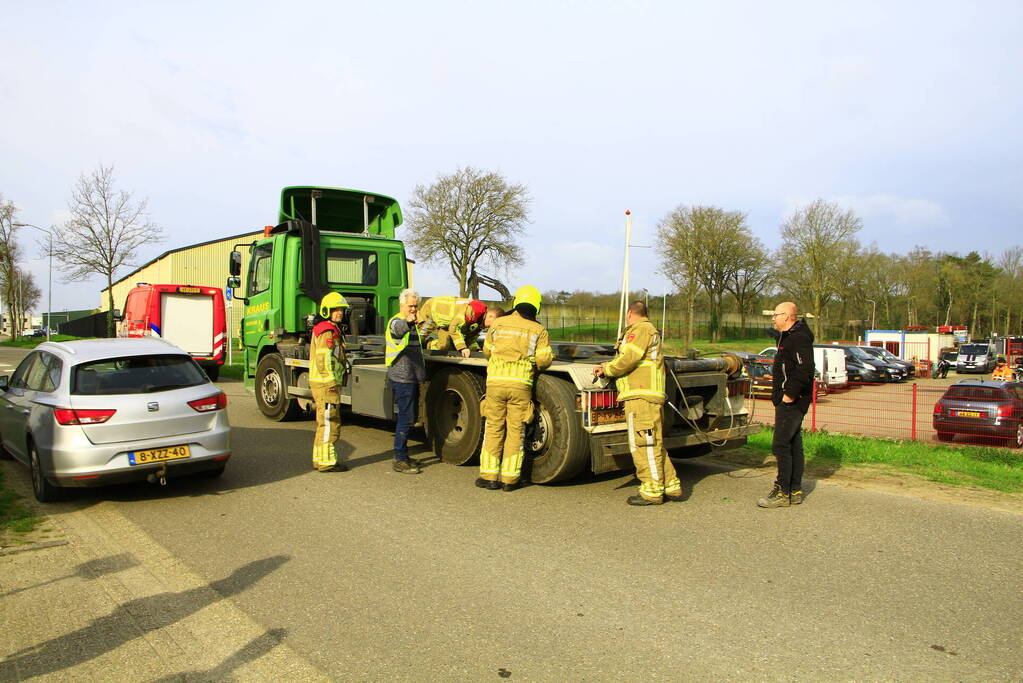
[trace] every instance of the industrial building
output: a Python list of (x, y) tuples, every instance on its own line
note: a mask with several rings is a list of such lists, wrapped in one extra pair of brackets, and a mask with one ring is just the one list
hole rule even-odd
[[(132, 271), (115, 282), (112, 287), (114, 308), (123, 311), (127, 293), (140, 282), (155, 284), (176, 284), (225, 288), (228, 275), (229, 254), (239, 245), (247, 245), (262, 236), (262, 230), (228, 236), (214, 240), (167, 251)], [(228, 324), (232, 338), (237, 338), (244, 307), (229, 301), (227, 315)], [(248, 272), (249, 249), (238, 246), (242, 259), (242, 273)], [(109, 307), (107, 288), (100, 292), (99, 311), (106, 311)]]

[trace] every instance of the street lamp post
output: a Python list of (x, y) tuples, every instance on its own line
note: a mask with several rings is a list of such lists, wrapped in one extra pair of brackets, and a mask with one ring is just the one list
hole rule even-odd
[(864, 300), (872, 303), (871, 329), (873, 330), (875, 326), (876, 301), (872, 299), (866, 298)]
[(19, 227), (30, 227), (42, 231), (48, 235), (48, 304), (46, 328), (46, 338), (48, 342), (51, 334), (52, 320), (52, 246), (53, 236), (51, 230), (39, 227), (33, 224), (21, 223), (15, 223)]

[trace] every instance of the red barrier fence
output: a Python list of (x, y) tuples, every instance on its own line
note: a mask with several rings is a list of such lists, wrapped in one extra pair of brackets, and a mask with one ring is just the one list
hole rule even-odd
[[(1023, 409), (1023, 391), (1018, 390), (1001, 401), (993, 399), (988, 403), (966, 405), (947, 401), (940, 407), (939, 418), (940, 432), (934, 429), (936, 405), (949, 387), (945, 384), (911, 383), (867, 384), (852, 382), (848, 390), (817, 397), (811, 405), (804, 420), (804, 429), (915, 441), (938, 441), (990, 446), (1016, 445), (1020, 437), (1020, 427)], [(769, 400), (747, 399), (747, 407), (753, 423), (774, 424), (774, 407)]]

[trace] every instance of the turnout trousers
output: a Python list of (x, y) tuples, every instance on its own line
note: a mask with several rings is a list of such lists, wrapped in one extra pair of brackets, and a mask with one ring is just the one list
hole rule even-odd
[(639, 494), (646, 499), (659, 502), (665, 498), (681, 498), (682, 492), (681, 483), (663, 445), (663, 436), (662, 405), (641, 399), (629, 399), (623, 402), (628, 429), (630, 450), (636, 470), (637, 477), (640, 481)]
[(435, 330), (437, 337), (431, 340), (427, 344), (427, 349), (441, 351), (445, 350), (450, 351), (455, 351), (456, 349), (452, 336), (447, 329), (439, 328)]
[(532, 389), (525, 385), (521, 387), (491, 386), (487, 386), (487, 392), (481, 406), (485, 421), (485, 435), (480, 457), (480, 478), (489, 481), (499, 481), (506, 484), (513, 484), (519, 481), (524, 457), (524, 425), (533, 419)]
[(338, 438), (340, 430), (340, 402), (339, 391), (336, 386), (322, 387), (312, 383), (311, 388), (315, 405), (317, 427), (314, 438), (312, 457), (312, 463), (314, 468), (321, 470), (333, 468), (337, 463), (337, 457), (334, 443)]

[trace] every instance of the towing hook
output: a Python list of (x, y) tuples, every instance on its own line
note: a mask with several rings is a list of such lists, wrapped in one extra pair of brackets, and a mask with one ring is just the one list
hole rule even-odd
[(162, 469), (148, 475), (146, 480), (150, 483), (158, 483), (162, 486), (166, 486), (166, 468)]

